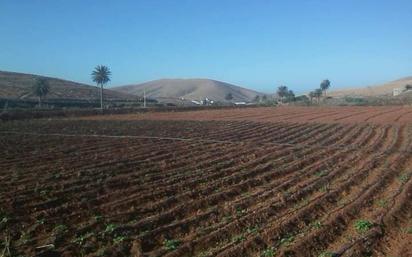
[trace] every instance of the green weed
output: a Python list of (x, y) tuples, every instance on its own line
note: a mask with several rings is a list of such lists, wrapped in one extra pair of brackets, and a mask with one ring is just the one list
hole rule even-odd
[(232, 242), (237, 244), (247, 239), (246, 238), (244, 235), (237, 235), (232, 238)]
[(257, 226), (253, 226), (255, 227), (251, 227), (247, 228), (246, 233), (251, 234), (257, 234), (259, 230), (259, 227)]
[(200, 253), (195, 257), (206, 257), (211, 255), (212, 253), (213, 252), (209, 250), (207, 251), (205, 251)]
[(45, 223), (45, 219), (43, 218), (39, 218), (41, 219), (37, 219), (36, 222), (36, 223), (40, 225), (44, 225)]
[(242, 216), (246, 214), (246, 210), (245, 209), (237, 208), (236, 210), (236, 214), (238, 217)]
[(83, 235), (80, 235), (73, 239), (72, 242), (73, 243), (74, 243), (81, 246), (82, 245), (85, 243), (87, 239), (95, 235), (91, 232)]
[(23, 233), (20, 236), (19, 241), (18, 239), (19, 244), (23, 245), (27, 244), (30, 240), (31, 238), (30, 233), (25, 232), (21, 232)]
[(287, 236), (281, 239), (280, 241), (280, 245), (284, 245), (288, 246), (289, 245), (294, 241), (295, 237), (292, 235), (287, 235)]
[(369, 222), (371, 221), (365, 220), (357, 220), (354, 225), (355, 229), (360, 233), (362, 233), (366, 232), (371, 228), (373, 227), (373, 223)]
[(103, 220), (103, 217), (101, 215), (97, 214), (93, 217), (96, 222), (99, 222)]
[(8, 223), (10, 219), (6, 216), (5, 216), (1, 218), (0, 221), (0, 227), (7, 225), (7, 223)]
[(113, 244), (114, 244), (116, 245), (122, 243), (125, 239), (126, 241), (126, 237), (122, 236), (118, 236), (113, 239)]
[(268, 247), (270, 248), (266, 248), (262, 253), (260, 256), (263, 257), (274, 257), (275, 255), (276, 249), (273, 247)]
[(149, 232), (149, 230), (144, 230), (140, 232), (139, 232), (138, 236), (141, 237), (142, 237), (148, 234)]
[(322, 225), (320, 221), (315, 221), (313, 222), (309, 225), (313, 228), (317, 229), (321, 228)]
[(319, 190), (319, 191), (324, 193), (328, 191), (330, 186), (329, 185), (328, 183), (327, 185), (323, 185)]
[(382, 208), (387, 206), (387, 200), (383, 199), (380, 199), (376, 201), (376, 205)]
[(172, 239), (166, 239), (163, 244), (166, 250), (173, 251), (171, 250), (176, 250), (181, 243), (181, 241), (180, 240)]
[(108, 224), (105, 229), (104, 232), (104, 234), (109, 234), (113, 233), (118, 226), (115, 224)]
[(327, 174), (327, 172), (323, 171), (319, 171), (315, 173), (315, 176), (320, 177), (326, 176)]
[(406, 183), (408, 181), (409, 177), (409, 175), (407, 174), (402, 174), (404, 175), (400, 175), (398, 178), (402, 183)]
[(329, 252), (324, 252), (319, 255), (317, 256), (320, 257), (333, 257), (333, 253)]
[(66, 225), (60, 224), (62, 225), (58, 225), (54, 228), (52, 233), (54, 234), (52, 235), (56, 235), (65, 234), (68, 230), (68, 229)]

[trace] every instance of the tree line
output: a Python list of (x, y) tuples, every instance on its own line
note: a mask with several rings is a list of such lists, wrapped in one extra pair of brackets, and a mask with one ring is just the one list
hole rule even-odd
[[(110, 80), (111, 73), (110, 69), (106, 66), (102, 65), (97, 65), (91, 74), (92, 80), (96, 83), (99, 88), (100, 85), (100, 108), (103, 109), (103, 95), (104, 85), (108, 83)], [(42, 100), (50, 91), (50, 86), (49, 81), (45, 78), (41, 77), (37, 77), (32, 87), (32, 94), (38, 98), (38, 105), (41, 109), (42, 104)]]
[(316, 98), (319, 104), (320, 98), (322, 95), (326, 96), (326, 91), (330, 88), (331, 84), (331, 83), (328, 79), (321, 81), (320, 87), (316, 89), (313, 91), (309, 92), (309, 97), (312, 103), (313, 101), (313, 99)]
[[(323, 96), (327, 97), (326, 96), (326, 91), (330, 88), (331, 84), (331, 83), (327, 78), (320, 83), (320, 87), (308, 93), (308, 95), (296, 96), (294, 92), (284, 85), (279, 86), (277, 89), (276, 94), (279, 102), (282, 103), (286, 103), (298, 101), (309, 101), (309, 99), (312, 104), (314, 99), (316, 98), (318, 103), (320, 102), (320, 98)], [(254, 99), (255, 104), (256, 103), (261, 103), (265, 104), (271, 102), (266, 95), (261, 96), (257, 95), (256, 95)]]

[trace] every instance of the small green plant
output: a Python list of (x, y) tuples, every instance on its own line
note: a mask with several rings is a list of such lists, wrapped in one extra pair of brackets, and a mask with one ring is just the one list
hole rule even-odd
[(409, 234), (412, 234), (412, 227), (409, 227), (407, 230), (408, 235)]
[(56, 235), (65, 234), (68, 230), (66, 225), (61, 224), (59, 225), (58, 225), (54, 228), (52, 233), (54, 234), (52, 235)]
[(36, 220), (36, 223), (40, 225), (44, 225), (45, 223), (45, 219), (44, 218), (40, 218)]
[(78, 245), (83, 245), (86, 241), (89, 238), (95, 235), (91, 232), (83, 235), (80, 235), (73, 239), (72, 242), (73, 243), (77, 244)]
[(105, 229), (104, 232), (104, 234), (110, 234), (114, 232), (117, 227), (117, 225), (115, 224), (108, 224)]
[(116, 245), (122, 243), (125, 239), (126, 241), (126, 237), (124, 236), (118, 236), (113, 239), (113, 244), (114, 244)]
[(246, 192), (245, 192), (241, 195), (245, 197), (250, 197), (251, 195), (252, 194), (248, 191)]
[(1, 216), (0, 223), (0, 228), (2, 225), (6, 225), (8, 223), (10, 219), (6, 216), (2, 217)]
[(333, 257), (334, 256), (333, 253), (329, 252), (325, 251), (327, 252), (322, 252), (322, 253), (317, 256), (319, 257)]
[(243, 235), (237, 235), (232, 238), (232, 242), (237, 244), (245, 240), (247, 238)]
[(101, 215), (97, 214), (94, 216), (94, 220), (97, 222), (99, 222), (103, 220), (103, 217)]
[(281, 239), (280, 241), (280, 245), (284, 245), (288, 246), (289, 245), (294, 241), (295, 237), (292, 235), (287, 235), (287, 236)]
[(319, 191), (324, 193), (328, 191), (329, 189), (329, 184), (325, 185), (323, 185), (319, 190)]
[(369, 222), (371, 221), (365, 220), (357, 220), (354, 225), (355, 229), (360, 233), (362, 233), (366, 232), (371, 228), (373, 227), (373, 223)]
[(200, 253), (195, 257), (204, 257), (211, 256), (212, 255), (212, 251), (211, 250), (207, 250), (209, 251), (205, 251)]
[(384, 199), (380, 199), (376, 201), (376, 205), (382, 208), (387, 206), (387, 201)]
[(253, 226), (255, 227), (251, 227), (247, 228), (246, 233), (251, 234), (257, 234), (259, 230), (259, 227), (257, 226)]
[(30, 233), (24, 232), (22, 232), (18, 241), (19, 244), (24, 245), (28, 243), (29, 242), (31, 238)]
[(140, 232), (139, 232), (138, 236), (141, 237), (143, 237), (149, 233), (149, 230), (144, 230)]
[(321, 228), (322, 225), (320, 221), (317, 220), (317, 221), (312, 222), (310, 225), (312, 228), (317, 229)]
[(176, 239), (166, 239), (163, 244), (166, 250), (170, 251), (175, 250), (178, 248), (181, 243), (181, 241)]
[(323, 171), (319, 171), (315, 173), (315, 176), (320, 177), (326, 176), (327, 174), (327, 172)]
[(303, 207), (304, 206), (305, 206), (309, 203), (309, 199), (305, 198), (303, 199), (299, 202), (298, 202), (293, 206), (293, 210), (297, 210)]
[(274, 257), (275, 255), (276, 249), (273, 247), (269, 247), (267, 248), (262, 252), (260, 256), (263, 257)]
[(236, 215), (240, 217), (241, 216), (242, 216), (246, 214), (246, 210), (238, 207), (236, 210)]
[(406, 183), (408, 181), (409, 177), (407, 174), (403, 174), (398, 177), (398, 178), (402, 183)]
[(6, 235), (4, 239), (0, 241), (0, 247), (1, 245), (3, 249), (2, 251), (2, 255), (0, 256), (13, 256), (11, 252), (11, 239), (10, 235)]
[(47, 197), (49, 195), (50, 191), (46, 189), (45, 189), (41, 191), (40, 192), (40, 196), (43, 197)]
[(6, 211), (2, 208), (0, 208), (0, 219), (2, 219), (2, 218), (7, 216), (6, 213)]

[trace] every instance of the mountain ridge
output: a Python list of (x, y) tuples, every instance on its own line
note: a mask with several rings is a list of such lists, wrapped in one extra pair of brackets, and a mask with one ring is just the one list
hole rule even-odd
[(154, 80), (138, 84), (133, 84), (115, 87), (111, 88), (117, 91), (140, 96), (143, 95), (144, 90), (146, 90), (146, 96), (153, 98), (165, 97), (176, 98), (180, 98), (192, 100), (202, 100), (206, 98), (216, 101), (227, 101), (225, 98), (228, 93), (232, 94), (233, 98), (233, 101), (252, 101), (257, 96), (263, 96), (264, 94), (260, 92), (225, 82), (212, 79), (201, 78), (177, 79), (166, 78), (162, 79)]
[(393, 89), (399, 89), (404, 90), (406, 85), (412, 85), (412, 76), (408, 76), (399, 79), (393, 80), (379, 84), (375, 84), (363, 87), (359, 87), (347, 88), (338, 89), (328, 92), (328, 95), (333, 97), (356, 96), (360, 97), (375, 96), (388, 96), (393, 95)]
[[(87, 101), (99, 99), (99, 89), (98, 87), (82, 83), (75, 82), (70, 80), (34, 74), (6, 71), (0, 71), (0, 98), (13, 99), (29, 99), (36, 98), (31, 91), (32, 86), (36, 78), (45, 78), (48, 80), (50, 87), (50, 93), (44, 98), (49, 99), (64, 99), (87, 100)], [(115, 100), (126, 99), (135, 99), (135, 96), (130, 95), (105, 88), (104, 93), (105, 99)]]

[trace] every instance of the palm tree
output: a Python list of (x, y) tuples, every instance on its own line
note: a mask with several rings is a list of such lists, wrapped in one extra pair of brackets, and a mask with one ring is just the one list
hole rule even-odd
[(322, 95), (322, 89), (319, 88), (315, 90), (314, 93), (314, 94), (317, 99), (317, 101), (319, 104), (320, 98)]
[(46, 96), (49, 92), (50, 91), (50, 87), (47, 79), (39, 77), (39, 79), (38, 77), (33, 85), (32, 90), (32, 91), (34, 95), (38, 97), (39, 107), (41, 107), (41, 101), (42, 97)]
[(331, 82), (327, 79), (325, 80), (323, 80), (320, 85), (320, 88), (323, 93), (324, 91), (325, 97), (326, 95), (326, 90), (330, 88), (331, 84)]
[(100, 84), (100, 97), (101, 109), (103, 109), (103, 87), (106, 83), (110, 81), (110, 78), (111, 72), (107, 66), (101, 65), (97, 65), (99, 66), (96, 66), (91, 75), (92, 76), (92, 80), (99, 86)]
[(313, 98), (317, 97), (316, 96), (316, 95), (315, 91), (311, 91), (309, 94), (309, 97), (312, 104), (313, 102)]
[(295, 95), (293, 91), (294, 90), (288, 90), (288, 92), (286, 96), (288, 102), (295, 101)]
[(287, 96), (289, 92), (287, 86), (279, 86), (277, 90), (277, 94), (281, 99), (282, 103), (284, 98), (285, 97)]

